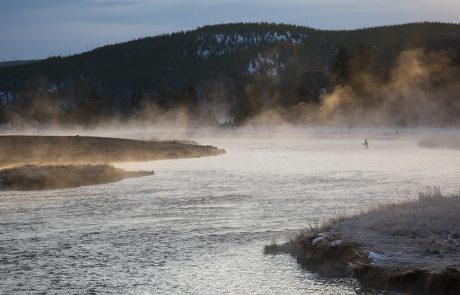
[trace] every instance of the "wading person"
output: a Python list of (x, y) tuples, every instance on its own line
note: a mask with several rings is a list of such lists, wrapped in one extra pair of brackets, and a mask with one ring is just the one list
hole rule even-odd
[(365, 139), (364, 143), (361, 144), (367, 149), (369, 145), (367, 139)]

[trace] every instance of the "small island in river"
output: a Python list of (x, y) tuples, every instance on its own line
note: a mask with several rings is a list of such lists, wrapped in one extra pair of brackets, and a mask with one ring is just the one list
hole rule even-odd
[(113, 167), (110, 163), (145, 161), (167, 159), (190, 158), (218, 155), (225, 152), (215, 147), (198, 145), (190, 142), (166, 141), (143, 141), (127, 139), (98, 137), (74, 136), (27, 136), (9, 135), (0, 137), (0, 190), (36, 190), (66, 188), (114, 182), (127, 178), (153, 175), (152, 171), (127, 171)]
[(419, 199), (375, 207), (367, 212), (352, 216), (341, 216), (309, 229), (283, 244), (273, 244), (265, 246), (265, 254), (287, 253), (297, 258), (298, 263), (310, 270), (329, 277), (355, 277), (364, 287), (408, 294), (460, 294), (460, 217), (458, 213), (460, 208), (460, 194), (445, 196), (435, 187), (419, 194)]
[(116, 168), (110, 165), (24, 165), (0, 170), (0, 190), (38, 190), (55, 189), (77, 187), (87, 185), (101, 184), (115, 182), (128, 178), (139, 177), (143, 176), (154, 175), (153, 171), (127, 171)]

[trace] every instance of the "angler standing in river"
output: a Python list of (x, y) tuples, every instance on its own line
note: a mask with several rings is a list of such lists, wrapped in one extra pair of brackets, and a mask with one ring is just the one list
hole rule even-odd
[(367, 139), (365, 139), (364, 143), (362, 145), (367, 149), (369, 146)]

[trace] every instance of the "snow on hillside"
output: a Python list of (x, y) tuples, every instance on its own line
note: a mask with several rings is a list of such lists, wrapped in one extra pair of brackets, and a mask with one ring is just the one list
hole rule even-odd
[(270, 56), (265, 56), (260, 53), (258, 53), (254, 59), (250, 60), (247, 71), (249, 75), (262, 75), (266, 74), (272, 76), (277, 76), (280, 71), (285, 70), (286, 66), (280, 59), (279, 54), (277, 54)]
[(197, 47), (196, 54), (199, 57), (205, 59), (212, 55), (222, 55), (227, 53), (245, 50), (251, 47), (271, 43), (291, 43), (295, 45), (299, 44), (308, 37), (306, 34), (294, 34), (289, 31), (282, 33), (278, 32), (254, 33), (247, 33), (243, 34), (237, 33), (230, 34), (220, 33), (216, 33), (198, 32), (195, 43)]
[(1, 105), (5, 105), (10, 104), (14, 102), (16, 98), (16, 94), (14, 92), (4, 91), (0, 91), (0, 103)]

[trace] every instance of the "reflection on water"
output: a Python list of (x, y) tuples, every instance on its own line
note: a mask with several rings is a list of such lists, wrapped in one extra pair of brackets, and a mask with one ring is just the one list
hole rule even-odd
[(277, 140), (273, 139), (223, 139), (199, 138), (200, 142), (226, 148), (227, 154), (217, 157), (125, 164), (118, 165), (125, 168), (155, 170), (155, 176), (124, 180), (118, 183), (45, 192), (14, 192), (0, 193), (0, 290), (4, 293), (41, 293), (150, 294), (353, 294), (361, 292), (354, 280), (327, 280), (299, 268), (294, 259), (286, 255), (263, 256), (263, 246), (274, 239), (281, 241), (318, 219), (322, 219), (341, 211), (356, 212), (375, 204), (405, 197), (405, 191), (415, 192), (429, 185), (439, 185), (446, 191), (458, 189), (460, 156), (457, 151), (419, 149), (415, 141), (370, 140), (370, 149), (363, 150), (360, 139)]

